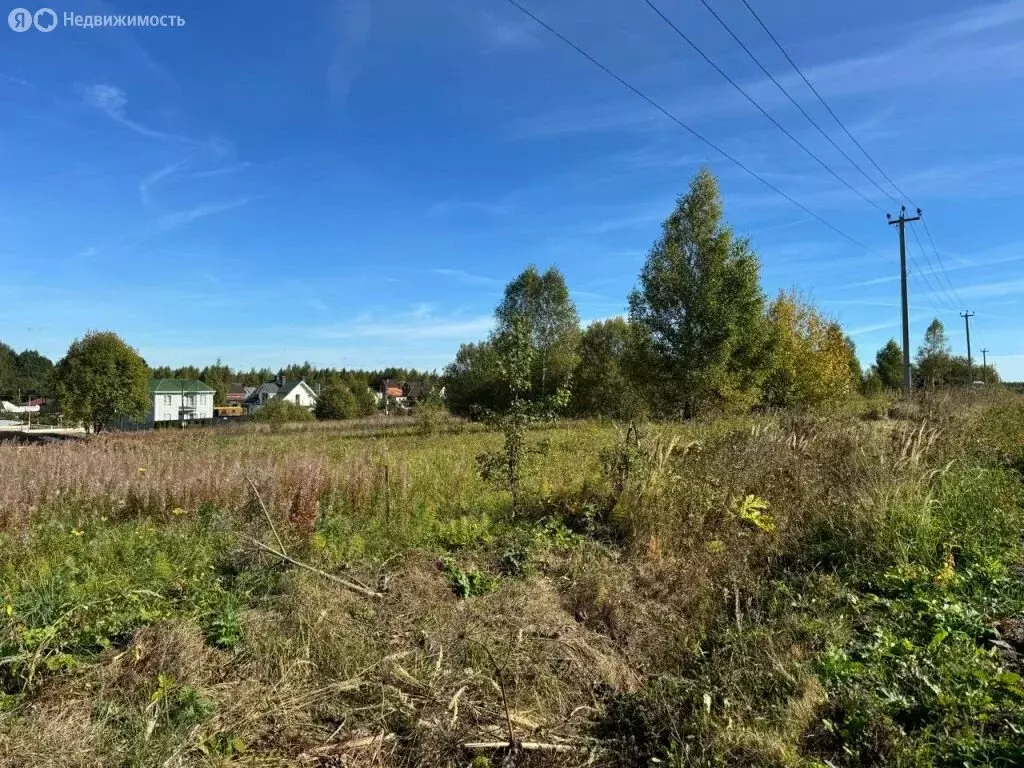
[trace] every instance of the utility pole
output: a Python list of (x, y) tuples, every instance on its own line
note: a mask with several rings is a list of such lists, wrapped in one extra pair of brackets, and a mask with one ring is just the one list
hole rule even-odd
[(921, 219), (921, 209), (917, 208), (917, 216), (908, 218), (906, 214), (906, 206), (901, 206), (899, 219), (892, 220), (890, 214), (885, 214), (889, 225), (898, 225), (900, 253), (901, 283), (903, 356), (903, 383), (904, 397), (909, 399), (911, 392), (910, 342), (906, 257), (905, 224), (914, 221)]
[(964, 310), (966, 311), (960, 315), (965, 319), (968, 366), (968, 387), (973, 387), (973, 367), (971, 351), (969, 319), (975, 315), (975, 313)]
[(985, 348), (982, 349), (983, 359), (983, 381), (987, 386), (987, 378), (988, 380), (987, 371), (987, 354), (988, 350)]

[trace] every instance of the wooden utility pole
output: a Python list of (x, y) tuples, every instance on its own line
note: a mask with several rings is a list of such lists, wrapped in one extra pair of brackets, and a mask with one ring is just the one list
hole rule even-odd
[(960, 315), (965, 319), (967, 351), (968, 369), (968, 386), (972, 388), (974, 379), (973, 376), (973, 365), (971, 351), (970, 332), (969, 319), (975, 315), (975, 313), (964, 310), (966, 311)]
[(982, 348), (983, 360), (983, 369), (982, 376), (983, 382), (987, 385), (988, 381), (987, 370), (987, 348)]
[(911, 377), (909, 319), (907, 279), (905, 230), (906, 223), (921, 219), (921, 209), (917, 208), (917, 217), (906, 217), (906, 206), (901, 206), (899, 219), (892, 220), (890, 215), (886, 214), (889, 225), (898, 225), (900, 253), (902, 317), (903, 359), (903, 389), (905, 398), (909, 398), (911, 393)]

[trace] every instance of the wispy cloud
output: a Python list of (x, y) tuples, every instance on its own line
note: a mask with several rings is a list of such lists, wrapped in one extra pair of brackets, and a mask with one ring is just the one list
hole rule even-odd
[(94, 256), (102, 250), (106, 251), (136, 248), (159, 237), (198, 220), (230, 211), (247, 204), (256, 198), (248, 196), (195, 206), (191, 208), (164, 213), (148, 223), (107, 244), (101, 248), (93, 246), (87, 249), (82, 255)]
[(485, 286), (489, 288), (497, 288), (502, 285), (502, 282), (496, 278), (489, 278), (484, 274), (478, 274), (461, 269), (452, 269), (441, 267), (433, 270), (434, 274), (438, 274), (468, 286)]
[[(803, 70), (817, 89), (832, 99), (889, 93), (912, 86), (940, 86), (947, 90), (951, 84), (1015, 80), (1024, 70), (1024, 57), (1020, 56), (1018, 27), (1024, 22), (1024, 3), (1011, 1), (928, 18), (912, 28), (907, 40), (889, 47), (814, 64), (804, 63)], [(513, 125), (513, 134), (520, 138), (556, 137), (581, 133), (631, 132), (676, 129), (665, 117), (628, 93), (610, 95), (604, 90), (598, 99), (578, 100), (548, 112), (527, 117)], [(713, 85), (688, 87), (684, 96), (663, 102), (666, 109), (687, 122), (749, 112), (751, 106), (724, 81), (715, 81)], [(767, 77), (741, 83), (742, 87), (766, 109), (786, 106), (787, 99)], [(892, 132), (884, 111), (868, 126), (862, 141)], [(787, 89), (797, 93), (805, 88), (798, 74), (788, 73), (777, 78)], [(658, 71), (635, 74), (629, 79), (652, 83), (664, 78), (665, 65)], [(841, 40), (820, 41), (821, 46), (833, 50)], [(678, 60), (689, 71), (691, 58)]]
[(109, 84), (95, 84), (82, 89), (82, 94), (86, 104), (102, 112), (111, 119), (125, 127), (141, 135), (153, 138), (166, 139), (175, 138), (170, 134), (152, 129), (130, 118), (126, 113), (127, 97), (122, 88)]
[(201, 179), (219, 177), (237, 173), (251, 167), (251, 163), (247, 162), (240, 162), (232, 165), (206, 170), (198, 171), (189, 174), (190, 178)]
[(220, 157), (230, 153), (234, 148), (229, 141), (218, 137), (196, 139), (189, 136), (154, 129), (131, 117), (127, 111), (128, 99), (126, 92), (118, 86), (107, 83), (99, 83), (78, 88), (84, 103), (88, 106), (99, 111), (118, 124), (144, 137), (175, 142), (199, 149)]
[(605, 295), (594, 292), (583, 290), (571, 290), (571, 294), (574, 299), (578, 299), (590, 302), (597, 301), (604, 301), (608, 299)]
[(889, 276), (884, 276), (847, 284), (845, 287), (850, 288), (864, 287), (895, 282), (899, 280), (899, 275), (891, 275)]
[(312, 328), (312, 333), (319, 338), (330, 339), (368, 339), (391, 340), (397, 342), (438, 340), (459, 342), (482, 338), (491, 330), (494, 321), (491, 315), (469, 317), (447, 316), (438, 316), (428, 313), (416, 312), (415, 308), (404, 316), (387, 313), (382, 316), (386, 318), (382, 323), (371, 318), (360, 317), (348, 322)]
[(251, 202), (252, 197), (244, 196), (235, 199), (196, 206), (192, 208), (168, 213), (161, 215), (150, 229), (150, 234), (162, 233), (200, 219), (229, 211)]
[(32, 84), (26, 80), (22, 78), (5, 74), (0, 74), (0, 80), (28, 88), (33, 88)]
[(174, 163), (169, 164), (146, 176), (139, 184), (138, 190), (143, 204), (148, 205), (152, 203), (151, 192), (156, 185), (170, 178), (187, 165), (187, 161), (182, 160)]
[(457, 269), (443, 268), (436, 268), (431, 270), (436, 274), (453, 279), (459, 282), (467, 285), (490, 286), (497, 287), (503, 283), (498, 279)]
[[(974, 299), (1008, 296), (1024, 295), (1024, 278), (1015, 280), (1005, 280), (958, 287), (957, 291), (958, 297)], [(934, 299), (939, 299), (938, 295), (933, 293), (929, 295)]]
[(935, 198), (943, 197), (961, 199), (967, 197), (982, 199), (1019, 195), (1020, 189), (1019, 181), (1024, 171), (1024, 154), (1012, 154), (965, 161), (942, 163), (899, 176), (900, 187), (914, 189), (927, 189), (930, 197)]
[(882, 323), (859, 326), (850, 329), (846, 331), (847, 335), (854, 337), (875, 332), (882, 330), (886, 330), (900, 327), (899, 323), (893, 323)]

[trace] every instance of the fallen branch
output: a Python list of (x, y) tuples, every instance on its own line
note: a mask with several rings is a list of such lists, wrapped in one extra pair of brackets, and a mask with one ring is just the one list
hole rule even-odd
[(461, 745), (469, 751), (493, 751), (513, 748), (528, 751), (574, 752), (586, 751), (586, 747), (581, 745), (534, 742), (520, 742), (494, 741), (492, 742), (466, 742)]
[(342, 750), (363, 748), (375, 746), (379, 746), (384, 743), (393, 741), (397, 738), (394, 733), (385, 733), (383, 732), (372, 736), (354, 739), (339, 744), (327, 745), (310, 749), (304, 754), (311, 755), (328, 755)]
[(255, 539), (250, 539), (251, 543), (259, 549), (294, 565), (316, 574), (349, 590), (365, 596), (377, 599), (382, 599), (384, 594), (346, 580), (297, 560)]
[(260, 506), (265, 516), (281, 552), (287, 554), (283, 542), (278, 533), (267, 508), (263, 501), (258, 489), (250, 477), (246, 476), (246, 479), (251, 487)]

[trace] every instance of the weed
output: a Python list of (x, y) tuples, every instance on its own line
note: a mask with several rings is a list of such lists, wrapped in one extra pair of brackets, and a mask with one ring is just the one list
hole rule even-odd
[(474, 570), (464, 571), (451, 557), (443, 557), (441, 561), (441, 567), (452, 589), (459, 598), (465, 599), (493, 592), (499, 585), (498, 579), (488, 574)]

